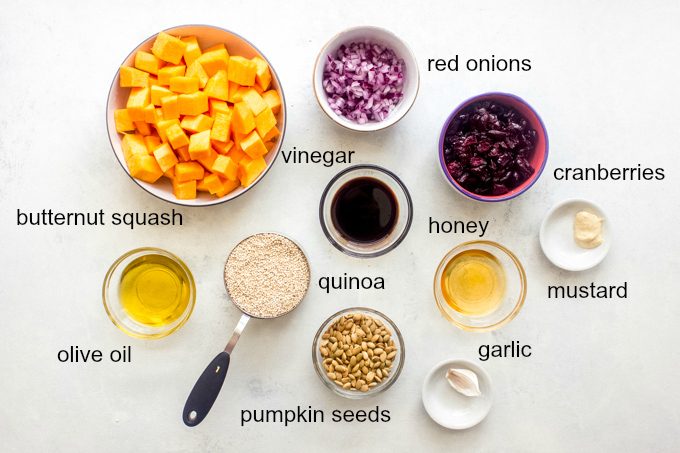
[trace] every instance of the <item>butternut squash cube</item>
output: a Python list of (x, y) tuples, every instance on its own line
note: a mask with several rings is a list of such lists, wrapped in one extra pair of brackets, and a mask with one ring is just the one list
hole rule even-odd
[(230, 58), (226, 48), (222, 49), (207, 51), (200, 56), (197, 61), (200, 63), (209, 77), (213, 76), (220, 70), (228, 70)]
[(154, 125), (158, 123), (159, 119), (155, 106), (151, 103), (144, 109), (145, 115), (145, 119), (144, 121), (149, 124), (154, 124)]
[(152, 86), (150, 90), (151, 96), (151, 103), (156, 106), (161, 106), (161, 100), (165, 97), (170, 96), (176, 94), (168, 89), (161, 86)]
[(240, 181), (237, 179), (233, 181), (224, 179), (222, 179), (223, 189), (223, 190), (216, 193), (214, 194), (219, 198), (220, 198), (226, 195), (231, 192), (235, 189), (240, 186)]
[(216, 112), (216, 114), (211, 131), (210, 138), (214, 140), (225, 142), (228, 140), (229, 136), (230, 129), (230, 125), (232, 113), (230, 112), (227, 114), (220, 112)]
[(228, 73), (228, 79), (241, 85), (250, 86), (254, 85), (257, 72), (257, 63), (240, 56), (233, 56), (229, 58)]
[(148, 86), (150, 89), (154, 86), (159, 86), (158, 78), (152, 75), (149, 75), (148, 80)]
[(202, 132), (210, 129), (213, 123), (213, 119), (209, 116), (202, 114), (198, 114), (200, 115), (190, 116), (188, 115), (183, 118), (181, 122), (181, 127), (186, 130), (193, 133)]
[(203, 167), (197, 162), (190, 161), (190, 162), (176, 164), (175, 169), (175, 180), (179, 182), (183, 182), (191, 180), (198, 180), (203, 178), (205, 172)]
[(186, 63), (187, 67), (189, 67), (200, 57), (202, 53), (196, 37), (197, 36), (191, 36), (187, 37), (180, 38), (181, 41), (187, 44), (187, 46), (184, 52), (183, 56)]
[(198, 91), (200, 82), (197, 78), (182, 76), (180, 77), (174, 77), (170, 78), (170, 90), (178, 93), (189, 94)]
[(208, 157), (199, 159), (197, 160), (205, 169), (209, 171), (215, 161), (219, 155), (214, 149), (210, 148)]
[(162, 143), (160, 137), (153, 135), (149, 135), (144, 137), (144, 141), (147, 148), (148, 153), (151, 155)]
[(228, 151), (226, 155), (231, 158), (234, 162), (239, 163), (246, 155), (244, 151), (234, 146)]
[(254, 115), (260, 114), (264, 109), (268, 108), (268, 105), (257, 92), (254, 88), (250, 87), (242, 87), (239, 91), (237, 95), (240, 99), (242, 101), (248, 102), (252, 111)]
[(187, 43), (183, 42), (179, 39), (164, 32), (160, 32), (157, 37), (153, 45), (152, 50), (153, 55), (154, 55), (160, 59), (174, 64), (178, 64), (182, 58), (187, 47)]
[(270, 108), (266, 107), (262, 112), (255, 117), (255, 127), (258, 133), (263, 140), (266, 141), (265, 137), (270, 130), (277, 124), (276, 118)]
[(174, 173), (174, 166), (172, 167), (163, 173), (163, 177), (164, 176), (172, 180), (176, 179), (175, 178)]
[(241, 101), (240, 97), (237, 97), (239, 91), (241, 87), (242, 86), (237, 83), (229, 81), (229, 95), (228, 102), (234, 103), (241, 102)]
[(264, 91), (257, 83), (252, 87), (258, 94), (262, 95), (262, 94)]
[(190, 94), (183, 94), (179, 95), (179, 110), (181, 115), (197, 115), (209, 111), (208, 97), (205, 92), (198, 91)]
[(210, 168), (212, 172), (217, 174), (223, 178), (230, 180), (236, 180), (237, 178), (238, 164), (234, 160), (227, 156), (222, 155), (218, 155)]
[(251, 108), (247, 102), (240, 102), (234, 105), (231, 123), (232, 130), (239, 133), (246, 134), (250, 133), (255, 127), (254, 117)]
[(204, 91), (209, 97), (225, 101), (228, 99), (229, 87), (227, 77), (227, 72), (224, 70), (219, 70), (216, 74), (209, 79), (205, 86)]
[(140, 88), (136, 87), (132, 88), (128, 99), (126, 107), (129, 118), (133, 121), (144, 121), (145, 117), (144, 109), (150, 102), (149, 87)]
[(159, 121), (156, 128), (160, 137), (163, 142), (167, 142), (168, 140), (167, 133), (167, 129), (174, 125), (180, 125), (179, 120), (177, 119), (172, 119), (166, 120)]
[(148, 87), (148, 81), (149, 73), (130, 67), (125, 66), (121, 66), (119, 71), (120, 85), (122, 87)]
[(161, 98), (161, 107), (163, 115), (164, 120), (179, 119), (180, 117), (178, 99), (178, 95), (172, 95)]
[(185, 75), (186, 65), (168, 65), (158, 70), (158, 81), (159, 85), (169, 86), (170, 78), (183, 76)]
[(257, 65), (256, 80), (257, 85), (264, 91), (268, 89), (272, 79), (268, 64), (260, 57), (255, 57), (251, 60)]
[(144, 136), (151, 135), (152, 131), (151, 132), (151, 127), (144, 121), (136, 121), (138, 122), (134, 122), (134, 124), (137, 130), (140, 134)]
[(241, 147), (244, 152), (250, 157), (254, 159), (262, 156), (267, 153), (267, 150), (257, 131), (252, 131), (248, 136), (241, 141)]
[(130, 118), (128, 114), (127, 109), (120, 109), (114, 111), (114, 116), (116, 128), (117, 132), (122, 133), (133, 133), (135, 129), (134, 123)]
[(129, 164), (131, 157), (137, 154), (144, 154), (148, 156), (149, 154), (145, 144), (144, 137), (140, 134), (126, 134), (123, 138), (121, 142), (121, 146), (123, 154), (124, 160)]
[(163, 172), (164, 173), (173, 167), (179, 162), (177, 157), (167, 143), (165, 143), (156, 149), (153, 154)]
[(223, 190), (223, 186), (219, 176), (215, 174), (210, 174), (203, 179), (205, 185), (208, 190), (212, 195)]
[(233, 131), (232, 135), (233, 137), (234, 144), (236, 149), (242, 150), (241, 146), (241, 142), (242, 142), (244, 138), (246, 138), (248, 134), (238, 133), (240, 132)]
[(271, 149), (276, 145), (273, 142), (269, 141), (267, 142), (264, 143), (264, 144), (267, 150), (267, 152), (271, 151)]
[(156, 108), (157, 123), (164, 120), (162, 113), (162, 109), (160, 108)]
[(189, 148), (189, 152), (191, 159), (195, 160), (207, 158), (210, 156), (211, 147), (210, 144), (210, 131), (207, 130), (202, 132), (191, 135), (190, 139)]
[(247, 187), (255, 181), (264, 170), (266, 167), (266, 163), (262, 157), (254, 159), (246, 156), (240, 161), (237, 174), (238, 178), (245, 187)]
[[(177, 199), (196, 199), (196, 180), (193, 180), (182, 182), (177, 181), (177, 176), (173, 181), (173, 192)], [(174, 171), (177, 172), (177, 170)]]
[(166, 130), (166, 134), (169, 142), (173, 149), (181, 148), (181, 147), (189, 145), (190, 142), (189, 139), (182, 128), (177, 124), (173, 124)]
[(155, 158), (145, 153), (146, 154), (136, 154), (131, 157), (128, 166), (131, 176), (133, 177), (149, 183), (155, 183), (163, 174), (163, 173)]
[(135, 68), (140, 70), (145, 71), (151, 74), (157, 75), (159, 70), (164, 66), (164, 62), (154, 55), (143, 51), (138, 51), (135, 56)]
[(231, 110), (226, 102), (221, 100), (215, 99), (209, 99), (210, 112), (210, 116), (214, 119), (217, 112), (227, 113), (231, 113)]
[(194, 61), (187, 69), (185, 75), (186, 77), (190, 77), (195, 78), (199, 80), (199, 88), (203, 89), (209, 79), (209, 77), (201, 65), (198, 61)]
[(270, 91), (265, 91), (262, 95), (263, 100), (267, 103), (274, 114), (278, 113), (281, 105), (281, 101), (279, 96), (276, 90), (268, 90)]
[(230, 140), (228, 141), (222, 141), (212, 140), (211, 138), (211, 144), (212, 146), (218, 153), (223, 154), (227, 154), (232, 147), (234, 146), (234, 142)]
[(226, 46), (224, 43), (220, 43), (216, 45), (204, 50), (204, 53), (210, 52), (218, 50), (226, 50)]
[(262, 140), (266, 142), (270, 141), (279, 135), (280, 133), (277, 127), (273, 126), (268, 133), (264, 136), (263, 135)]
[(208, 192), (208, 190), (206, 186), (205, 185), (205, 176), (203, 179), (199, 180), (196, 181), (196, 189), (197, 191)]
[(180, 147), (176, 149), (175, 150), (176, 153), (181, 163), (182, 162), (189, 162), (191, 159), (190, 155), (188, 151), (189, 146), (187, 144), (186, 146)]

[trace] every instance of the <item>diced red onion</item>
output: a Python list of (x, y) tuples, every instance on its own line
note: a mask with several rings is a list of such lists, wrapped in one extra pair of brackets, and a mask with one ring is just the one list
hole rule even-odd
[(366, 43), (353, 43), (348, 46), (343, 45), (334, 53), (327, 56), (322, 85), (327, 94), (330, 107), (335, 113), (359, 124), (365, 124), (369, 121), (383, 121), (403, 98), (402, 94), (405, 65), (403, 59), (398, 59), (394, 51), (383, 46)]

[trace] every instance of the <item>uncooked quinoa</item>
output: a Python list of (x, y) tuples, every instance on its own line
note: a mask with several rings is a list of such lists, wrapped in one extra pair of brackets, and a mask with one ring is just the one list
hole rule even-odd
[(245, 313), (258, 317), (274, 317), (282, 315), (294, 309), (302, 300), (309, 286), (310, 275), (308, 262), (302, 250), (290, 239), (274, 233), (262, 233), (247, 238), (235, 247), (228, 258), (225, 268), (225, 282), (231, 299)]

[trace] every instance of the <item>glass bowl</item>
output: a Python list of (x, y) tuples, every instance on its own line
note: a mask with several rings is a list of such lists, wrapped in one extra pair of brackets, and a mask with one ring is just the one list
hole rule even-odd
[[(381, 394), (393, 385), (400, 375), (403, 368), (405, 357), (404, 340), (399, 330), (393, 322), (383, 314), (377, 311), (366, 308), (357, 307), (350, 308), (337, 312), (324, 321), (316, 334), (312, 347), (312, 359), (315, 370), (317, 374), (322, 381), (330, 390), (339, 395), (351, 399), (360, 399), (369, 398)], [(392, 360), (393, 365), (389, 376), (368, 391), (364, 392), (357, 390), (345, 389), (337, 384), (327, 376), (327, 372), (324, 366), (324, 358), (320, 351), (321, 342), (326, 331), (333, 322), (344, 315), (360, 313), (375, 320), (379, 320), (382, 324), (388, 328), (391, 333), (391, 339), (394, 340), (397, 348), (397, 354)]]
[[(112, 321), (120, 330), (133, 337), (145, 339), (156, 339), (164, 337), (176, 331), (186, 323), (190, 316), (194, 307), (196, 291), (194, 279), (188, 267), (176, 256), (166, 251), (155, 248), (140, 248), (128, 252), (116, 260), (106, 274), (103, 285), (103, 300), (106, 311)], [(161, 326), (151, 326), (140, 323), (128, 315), (120, 302), (119, 293), (122, 275), (129, 264), (138, 259), (159, 255), (171, 259), (178, 267), (184, 280), (188, 282), (190, 295), (188, 304), (183, 313), (174, 322)]]
[[(441, 261), (435, 274), (434, 283), (434, 293), (436, 302), (444, 317), (462, 329), (474, 332), (486, 332), (496, 330), (511, 321), (520, 311), (525, 300), (527, 289), (526, 275), (521, 263), (513, 253), (499, 244), (489, 241), (472, 241), (460, 245), (451, 250)], [(446, 301), (442, 292), (441, 279), (447, 265), (453, 257), (466, 250), (480, 250), (491, 254), (499, 261), (505, 271), (506, 281), (506, 290), (504, 298), (500, 305), (492, 312), (479, 316), (471, 316), (463, 314), (453, 309)]]
[[(410, 195), (404, 184), (395, 174), (384, 168), (374, 165), (357, 165), (348, 168), (337, 174), (329, 183), (322, 194), (319, 211), (320, 221), (324, 233), (333, 246), (348, 255), (361, 258), (372, 258), (386, 254), (398, 246), (405, 238), (410, 228), (413, 215), (413, 207)], [(397, 222), (390, 233), (382, 239), (376, 242), (367, 244), (363, 243), (357, 243), (343, 236), (334, 225), (331, 215), (331, 207), (333, 200), (337, 193), (348, 181), (363, 177), (374, 178), (388, 186), (396, 197), (398, 208)]]

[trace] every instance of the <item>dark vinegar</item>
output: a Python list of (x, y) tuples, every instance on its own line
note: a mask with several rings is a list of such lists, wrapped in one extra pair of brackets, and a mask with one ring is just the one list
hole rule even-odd
[(376, 179), (368, 177), (362, 177), (346, 182), (338, 191), (332, 201), (331, 210), (331, 216), (333, 224), (340, 234), (352, 242), (363, 244), (368, 244), (378, 242), (388, 236), (393, 229), (397, 221), (399, 209), (396, 197), (390, 188), (382, 182)]

